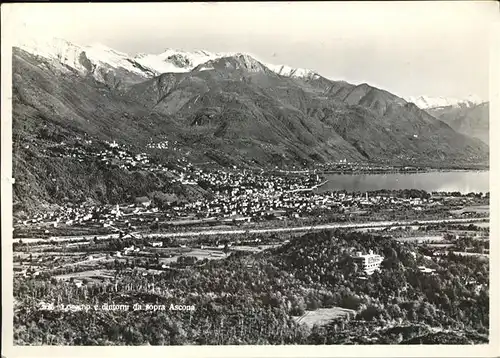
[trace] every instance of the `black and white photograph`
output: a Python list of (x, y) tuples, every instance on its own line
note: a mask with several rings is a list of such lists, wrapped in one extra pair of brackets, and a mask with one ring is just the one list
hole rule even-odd
[(2, 153), (2, 253), (8, 253), (10, 273), (3, 273), (11, 285), (11, 346), (262, 346), (310, 347), (302, 354), (313, 355), (315, 347), (340, 346), (449, 345), (491, 347), (493, 343), (490, 276), (490, 186), (497, 185), (489, 173), (495, 138), (490, 125), (491, 71), (492, 24), (499, 19), (497, 2), (348, 2), (290, 2), (11, 4), (2, 7), (2, 27), (9, 36), (9, 46), (2, 44), (2, 71), (9, 71), (8, 117), (2, 100), (2, 143), (8, 132), (9, 153)]

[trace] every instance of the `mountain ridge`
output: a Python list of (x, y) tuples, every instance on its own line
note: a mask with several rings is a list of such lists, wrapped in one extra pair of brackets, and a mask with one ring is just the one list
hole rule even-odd
[[(73, 57), (85, 56), (102, 64), (117, 68), (121, 68), (145, 78), (151, 78), (166, 73), (188, 72), (206, 62), (220, 58), (235, 56), (241, 54), (254, 58), (272, 71), (285, 77), (308, 80), (317, 80), (325, 77), (312, 69), (296, 68), (283, 64), (271, 64), (260, 60), (251, 54), (244, 54), (236, 52), (225, 52), (215, 53), (201, 49), (190, 51), (180, 49), (166, 48), (163, 52), (156, 54), (139, 53), (132, 56), (100, 43), (96, 43), (86, 46), (78, 45), (63, 39), (56, 38), (39, 41), (30, 39), (20, 43), (16, 46), (32, 54), (60, 60), (72, 52), (80, 52), (78, 56), (74, 55), (61, 62), (76, 69), (81, 73), (83, 72), (80, 64)], [(417, 96), (400, 97), (406, 101), (414, 103), (421, 109), (431, 109), (444, 107), (467, 108), (487, 102), (476, 95), (470, 95), (465, 98), (436, 97), (421, 95)], [(102, 76), (95, 79), (102, 81)], [(365, 84), (354, 85), (352, 86), (361, 86)], [(336, 81), (341, 82), (350, 83), (343, 81)]]
[[(84, 72), (77, 58), (83, 53), (95, 61), (116, 68), (122, 68), (130, 72), (149, 78), (165, 73), (187, 72), (204, 63), (214, 59), (242, 54), (229, 52), (214, 53), (204, 50), (189, 51), (167, 48), (159, 54), (151, 54), (141, 53), (131, 56), (123, 52), (117, 51), (105, 45), (99, 43), (88, 46), (78, 45), (63, 39), (53, 39), (35, 40), (31, 39), (21, 42), (15, 46), (35, 55), (42, 56), (51, 59), (60, 59), (66, 65), (74, 68), (80, 72)], [(315, 71), (299, 68), (294, 68), (284, 65), (277, 65), (269, 64), (259, 61), (272, 71), (287, 77), (304, 77), (319, 76)], [(64, 57), (69, 53), (73, 54), (69, 57)], [(243, 54), (248, 56), (256, 57), (250, 54)]]
[(487, 102), (475, 95), (470, 95), (465, 98), (459, 99), (455, 98), (443, 97), (436, 97), (421, 95), (423, 96), (404, 97), (408, 102), (412, 102), (416, 104), (419, 108), (424, 109), (430, 109), (446, 107), (463, 108), (467, 108)]

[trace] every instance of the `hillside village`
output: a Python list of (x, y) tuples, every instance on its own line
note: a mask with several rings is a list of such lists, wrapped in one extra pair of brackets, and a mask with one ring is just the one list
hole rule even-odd
[[(212, 194), (208, 197), (190, 202), (178, 200), (176, 196), (165, 193), (145, 193), (128, 203), (105, 204), (67, 203), (56, 211), (19, 218), (15, 222), (15, 229), (32, 226), (46, 226), (46, 233), (50, 234), (53, 228), (58, 228), (92, 224), (107, 227), (115, 226), (134, 229), (158, 222), (200, 220), (235, 220), (239, 222), (260, 222), (268, 220), (300, 219), (304, 220), (315, 219), (355, 220), (374, 217), (388, 218), (404, 212), (411, 217), (423, 218), (428, 212), (435, 216), (465, 218), (480, 215), (476, 212), (461, 209), (488, 202), (488, 193), (477, 195), (458, 195), (454, 193), (427, 193), (419, 191), (394, 193), (383, 191), (372, 193), (320, 192), (315, 189), (325, 183), (316, 171), (272, 172), (244, 169), (203, 169), (195, 166), (184, 158), (166, 164), (158, 163), (146, 153), (133, 154), (128, 147), (112, 142), (104, 142), (96, 145), (95, 140), (77, 138), (73, 144), (61, 142), (45, 149), (47, 155), (81, 161), (93, 161), (102, 165), (133, 171), (162, 172), (169, 176), (171, 182), (189, 186), (198, 186)], [(368, 169), (361, 166), (362, 171)], [(372, 170), (380, 170), (379, 166)]]
[(377, 195), (346, 193), (334, 193), (284, 192), (279, 190), (240, 188), (236, 187), (223, 194), (218, 193), (211, 199), (183, 203), (175, 202), (161, 204), (147, 197), (138, 197), (133, 204), (101, 205), (69, 204), (54, 212), (39, 214), (28, 218), (16, 219), (14, 235), (20, 229), (20, 236), (26, 228), (45, 228), (44, 233), (49, 235), (71, 227), (99, 226), (111, 230), (111, 227), (134, 230), (147, 228), (154, 224), (167, 223), (182, 225), (210, 222), (216, 220), (255, 223), (278, 220), (301, 220), (305, 222), (336, 218), (342, 220), (369, 220), (375, 217), (389, 218), (398, 213), (407, 212), (408, 218), (425, 218), (425, 212), (432, 212), (435, 218), (438, 213), (444, 218), (464, 218), (485, 217), (485, 213), (478, 212), (474, 209), (468, 211), (461, 208), (484, 202), (484, 199), (471, 196), (456, 198), (452, 196), (439, 196), (427, 198), (408, 198), (389, 195)]

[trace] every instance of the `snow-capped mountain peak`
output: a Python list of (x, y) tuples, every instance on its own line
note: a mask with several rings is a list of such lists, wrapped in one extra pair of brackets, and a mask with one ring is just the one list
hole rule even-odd
[(274, 72), (280, 75), (288, 77), (297, 78), (304, 78), (315, 79), (321, 77), (315, 71), (307, 69), (297, 68), (293, 68), (289, 66), (285, 65), (273, 65), (269, 64), (266, 66)]
[(26, 39), (15, 45), (18, 47), (32, 54), (40, 56), (48, 59), (60, 61), (66, 64), (68, 62), (73, 62), (81, 50), (80, 46), (71, 43), (63, 39), (57, 38), (51, 39)]
[[(43, 57), (59, 64), (62, 70), (67, 70), (65, 66), (75, 69), (79, 73), (86, 74), (93, 71), (96, 75), (98, 81), (102, 77), (101, 68), (105, 72), (112, 68), (120, 68), (145, 78), (164, 73), (188, 72), (209, 61), (225, 57), (239, 57), (248, 69), (256, 71), (260, 69), (255, 62), (256, 61), (279, 75), (295, 78), (303, 78), (312, 79), (321, 77), (315, 71), (282, 65), (275, 65), (266, 63), (252, 56), (242, 53), (213, 53), (202, 49), (190, 51), (168, 48), (158, 54), (139, 53), (133, 57), (98, 42), (88, 46), (77, 45), (63, 39), (55, 38), (56, 39), (32, 40), (26, 40), (16, 46), (32, 54)], [(92, 65), (89, 67), (89, 60)]]
[(116, 69), (120, 68), (142, 77), (148, 77), (146, 72), (133, 64), (128, 55), (101, 44), (95, 44), (87, 46), (78, 45), (62, 39), (55, 38), (51, 39), (24, 40), (16, 46), (34, 55), (42, 57), (50, 61), (64, 71), (67, 71), (66, 66), (73, 69), (82, 74), (94, 73), (97, 80), (102, 80), (102, 75), (110, 69)]
[(413, 103), (422, 109), (427, 109), (443, 107), (466, 107), (468, 108), (473, 106), (485, 102), (476, 95), (470, 95), (463, 99), (443, 97), (418, 96), (414, 97), (408, 97), (404, 99), (407, 101)]
[(217, 54), (202, 50), (188, 51), (168, 48), (158, 54), (139, 54), (134, 57), (134, 60), (144, 67), (149, 69), (157, 74), (172, 72), (187, 72), (204, 63), (217, 58), (223, 57), (225, 54)]

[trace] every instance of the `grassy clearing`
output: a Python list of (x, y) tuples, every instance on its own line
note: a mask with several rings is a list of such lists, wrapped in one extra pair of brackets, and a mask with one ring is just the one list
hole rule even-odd
[(115, 276), (111, 270), (100, 269), (96, 269), (98, 270), (93, 270), (78, 272), (71, 273), (55, 276), (53, 277), (60, 280), (68, 280), (72, 278), (77, 279), (98, 279), (100, 280), (112, 278)]
[(355, 311), (339, 307), (335, 307), (331, 308), (321, 308), (314, 311), (306, 311), (305, 314), (299, 317), (294, 317), (295, 321), (300, 324), (304, 324), (311, 327), (315, 325), (325, 325), (337, 318), (344, 317), (355, 314)]

